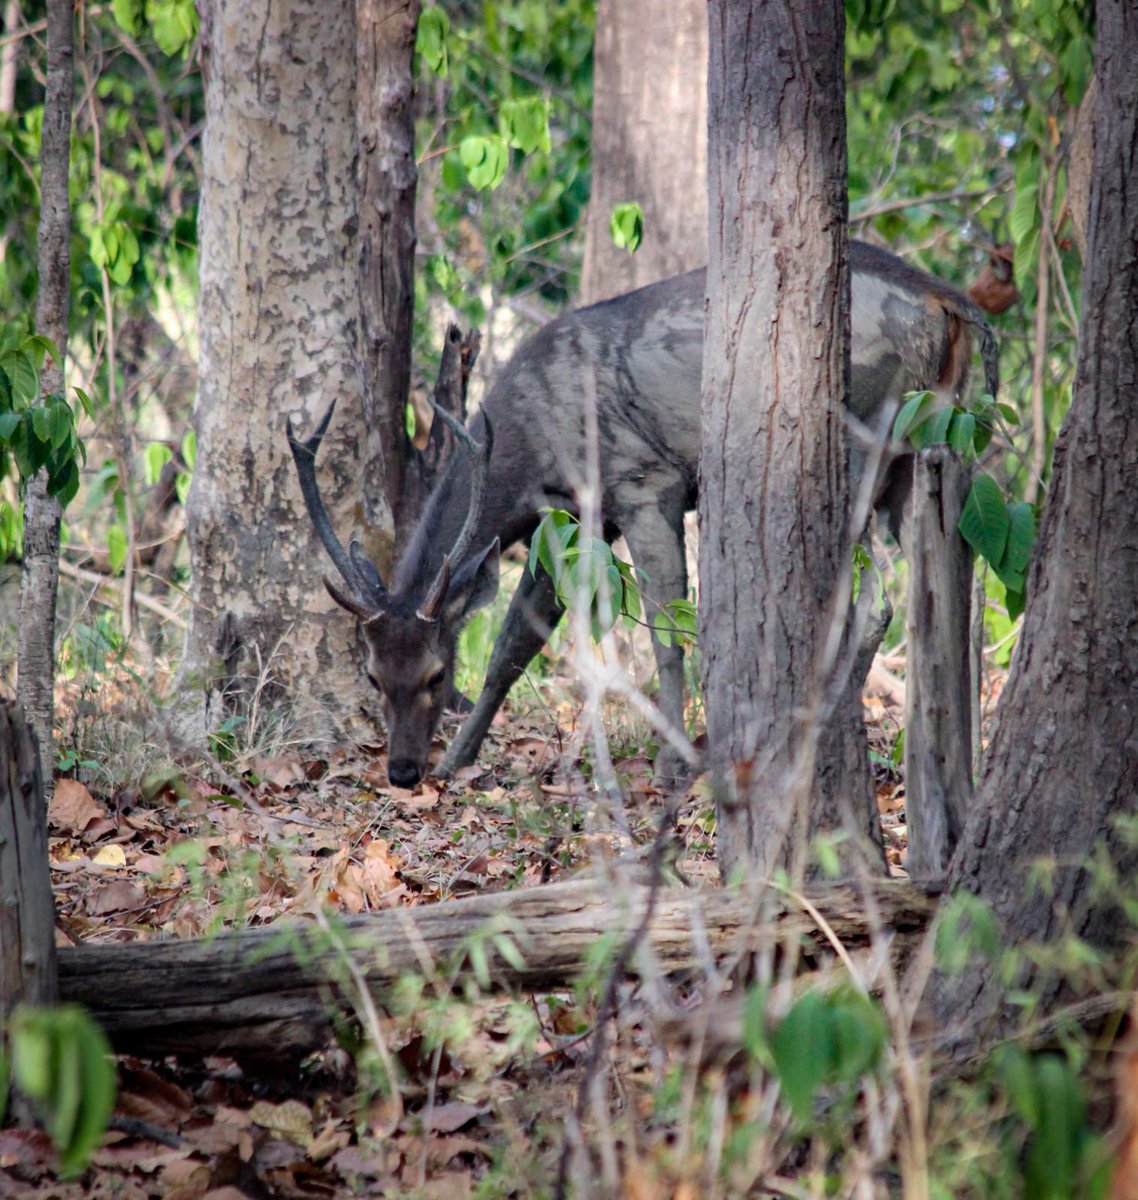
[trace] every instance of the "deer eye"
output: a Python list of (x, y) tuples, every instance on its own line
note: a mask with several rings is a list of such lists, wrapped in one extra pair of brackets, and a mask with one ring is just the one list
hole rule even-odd
[(432, 691), (436, 691), (443, 685), (446, 675), (445, 667), (438, 669), (428, 680), (427, 687)]

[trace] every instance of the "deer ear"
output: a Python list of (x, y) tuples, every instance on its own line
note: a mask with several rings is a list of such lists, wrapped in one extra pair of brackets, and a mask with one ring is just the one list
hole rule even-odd
[(500, 542), (496, 537), (480, 552), (467, 559), (453, 577), (447, 591), (444, 609), (446, 623), (461, 622), (477, 609), (490, 603), (498, 592), (499, 580)]

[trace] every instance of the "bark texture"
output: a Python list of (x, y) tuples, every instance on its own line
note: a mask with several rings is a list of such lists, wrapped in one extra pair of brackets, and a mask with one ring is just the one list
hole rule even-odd
[(843, 826), (847, 815), (861, 834), (875, 823), (856, 689), (846, 685), (814, 756), (813, 735), (822, 720), (818, 697), (833, 681), (818, 679), (821, 654), (831, 623), (828, 611), (841, 570), (848, 564), (845, 462), (840, 405), (849, 388), (849, 280), (846, 262), (843, 6), (828, 0), (793, 7), (764, 0), (736, 3), (717, 0), (710, 7), (709, 148), (710, 248), (703, 382), (700, 482), (700, 634), (710, 750), (720, 789), (719, 856), (725, 874), (742, 864), (769, 872), (784, 855), (798, 792), (811, 804), (809, 831)]
[[(1129, 895), (1138, 859), (1115, 825), (1116, 818), (1134, 815), (1138, 786), (1138, 392), (1138, 56), (1138, 9), (1128, 0), (1101, 0), (1096, 11), (1098, 100), (1078, 368), (1074, 398), (1057, 443), (1053, 475), (1030, 577), (1024, 628), (978, 785), (976, 802), (949, 877), (949, 886), (975, 892), (993, 907), (1012, 945), (1073, 932), (1107, 948), (1134, 936), (1110, 892), (1091, 887), (1089, 858), (1105, 846)], [(935, 978), (926, 999), (941, 1024), (957, 1021), (962, 1045), (999, 1028), (1003, 990), (987, 964), (977, 964), (961, 975)], [(1040, 858), (1054, 862), (1050, 897), (1027, 885), (1030, 868)], [(1055, 982), (1036, 975), (1016, 982), (1040, 995), (1045, 1007), (1055, 996)]]
[(46, 808), (38, 754), (30, 729), (13, 704), (0, 701), (0, 1018), (8, 1016), (19, 1003), (43, 1006), (55, 1003), (58, 995), (54, 933), (54, 913), (47, 851)]
[(383, 491), (364, 486), (383, 473), (364, 431), (364, 393), (359, 366), (360, 300), (355, 235), (359, 222), (355, 169), (355, 25), (352, 6), (311, 4), (310, 0), (210, 0), (202, 6), (202, 51), (206, 96), (200, 236), (200, 384), (194, 415), (199, 450), (187, 510), (194, 604), (186, 655), (186, 671), (210, 683), (236, 674), (256, 688), (266, 675), (296, 698), (303, 693), (314, 706), (305, 723), (311, 733), (334, 726), (364, 732), (352, 719), (372, 701), (360, 680), (354, 623), (326, 596), (320, 577), (330, 569), (306, 516), (284, 432), (289, 414), (305, 437), (335, 398), (338, 407), (317, 468), (332, 520), (345, 544), (354, 535), (375, 555), (375, 527), (392, 531)]
[(975, 692), (970, 650), (972, 554), (957, 529), (971, 474), (946, 446), (925, 450), (917, 456), (904, 545), (910, 573), (907, 630), (908, 659), (906, 673), (905, 736), (905, 771), (908, 830), (907, 869), (911, 878), (926, 885), (942, 882), (965, 824), (972, 797), (973, 699)]
[[(703, 265), (707, 260), (707, 5), (700, 0), (598, 0), (596, 22), (592, 148), (592, 181), (581, 284), (581, 302), (586, 305)], [(613, 207), (624, 202), (639, 202), (644, 213), (646, 235), (634, 255), (613, 245), (609, 225)]]
[[(369, 460), (365, 497), (371, 525), (390, 530), (392, 515), (397, 538), (406, 534), (424, 499), (418, 460), (407, 437), (404, 413), (409, 394), (414, 290), (414, 212), (417, 177), (412, 106), (412, 62), (420, 0), (356, 0), (356, 100), (357, 173), (360, 199), (359, 280), (361, 311), (361, 371)], [(391, 544), (370, 546), (373, 559), (389, 579)]]
[[(48, 70), (41, 144), (41, 201), (37, 245), (38, 288), (35, 319), (36, 331), (51, 338), (62, 354), (67, 351), (70, 287), (70, 217), (69, 188), (70, 142), (74, 88), (73, 10), (71, 0), (49, 0), (47, 11)], [(55, 613), (59, 572), (60, 505), (48, 492), (45, 473), (41, 472), (27, 484), (24, 515), (24, 557), (21, 577), (17, 698), (38, 742), (49, 800), (52, 788)], [(63, 364), (45, 358), (40, 387), (45, 394), (64, 392)]]
[[(337, 927), (338, 946), (329, 932), (307, 923), (246, 930), (216, 938), (63, 948), (59, 954), (62, 997), (84, 1002), (121, 1052), (157, 1058), (169, 1053), (220, 1054), (276, 1063), (305, 1054), (327, 1041), (335, 1011), (346, 1006), (348, 955), (378, 997), (405, 975), (425, 975), (462, 993), (473, 980), (466, 958), (472, 944), (485, 947), (490, 990), (569, 988), (595, 956), (598, 937), (617, 933), (615, 952), (640, 928), (651, 898), (648, 885), (619, 877), (577, 879), (544, 887), (350, 918)], [(798, 899), (785, 902), (773, 924), (756, 916), (769, 910), (753, 888), (740, 893), (663, 888), (656, 894), (644, 937), (632, 959), (631, 973), (650, 978), (662, 971), (706, 968), (708, 946), (717, 960), (799, 935), (810, 953), (830, 957), (829, 933), (851, 949), (868, 944), (871, 931), (864, 896), (852, 888), (811, 889), (812, 912)], [(904, 941), (923, 931), (934, 905), (900, 880), (876, 886), (873, 907), (883, 925)], [(510, 938), (517, 953), (506, 958), (497, 953), (494, 934)], [(817, 912), (826, 920), (825, 932), (816, 923)]]

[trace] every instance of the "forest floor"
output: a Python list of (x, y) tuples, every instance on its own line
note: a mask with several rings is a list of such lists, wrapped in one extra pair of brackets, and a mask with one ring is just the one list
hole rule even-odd
[[(316, 755), (295, 749), (223, 754), (221, 763), (155, 762), (131, 742), (131, 680), (102, 678), (97, 699), (66, 683), (59, 699), (64, 722), (104, 721), (122, 707), (122, 743), (104, 738), (99, 761), (84, 759), (58, 778), (48, 818), (59, 944), (191, 937), (327, 912), (346, 914), (423, 905), (565, 878), (591, 862), (653, 843), (665, 808), (643, 748), (634, 745), (615, 763), (624, 802), (623, 831), (604, 813), (578, 771), (565, 772), (555, 750), (577, 715), (569, 704), (536, 717), (500, 714), (478, 763), (447, 783), (430, 779), (410, 791), (388, 787), (383, 750), (365, 747)], [(80, 1179), (60, 1183), (46, 1136), (16, 1129), (0, 1130), (0, 1196), (190, 1198), (384, 1196), (448, 1198), (552, 1195), (595, 1032), (596, 996), (582, 992), (480, 999), (379, 1013), (379, 1032), (399, 1082), (394, 1089), (372, 1053), (333, 1046), (284, 1078), (251, 1074), (223, 1056), (197, 1062), (120, 1057), (115, 1124)], [(682, 1157), (695, 1149), (674, 1146), (672, 1059), (638, 1022), (636, 988), (626, 988), (607, 1071), (626, 1123), (610, 1133), (620, 1148), (623, 1195), (694, 1197)], [(890, 762), (901, 712), (867, 696), (866, 713), (891, 868), (904, 873), (904, 790)], [(716, 882), (713, 807), (706, 782), (699, 779), (673, 809), (677, 866), (687, 880)]]

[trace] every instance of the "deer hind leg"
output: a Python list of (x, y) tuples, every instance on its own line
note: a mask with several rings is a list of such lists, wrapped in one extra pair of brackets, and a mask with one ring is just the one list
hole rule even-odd
[[(646, 502), (642, 491), (634, 504), (620, 513), (620, 527), (629, 547), (643, 595), (646, 619), (653, 625), (664, 604), (687, 596), (687, 575), (683, 543), (683, 493), (677, 488), (672, 498), (663, 490), (656, 493), (656, 502)], [(684, 731), (684, 697), (683, 650), (676, 645), (664, 646), (653, 628), (651, 634), (659, 681), (658, 707), (670, 726), (681, 736)], [(656, 761), (656, 775), (668, 786), (686, 780), (691, 772), (682, 754), (662, 737), (661, 748)]]
[(448, 776), (458, 768), (472, 763), (496, 713), (513, 685), (548, 638), (563, 613), (551, 581), (542, 569), (534, 577), (527, 566), (515, 591), (492, 652), (483, 689), (436, 771), (439, 776)]

